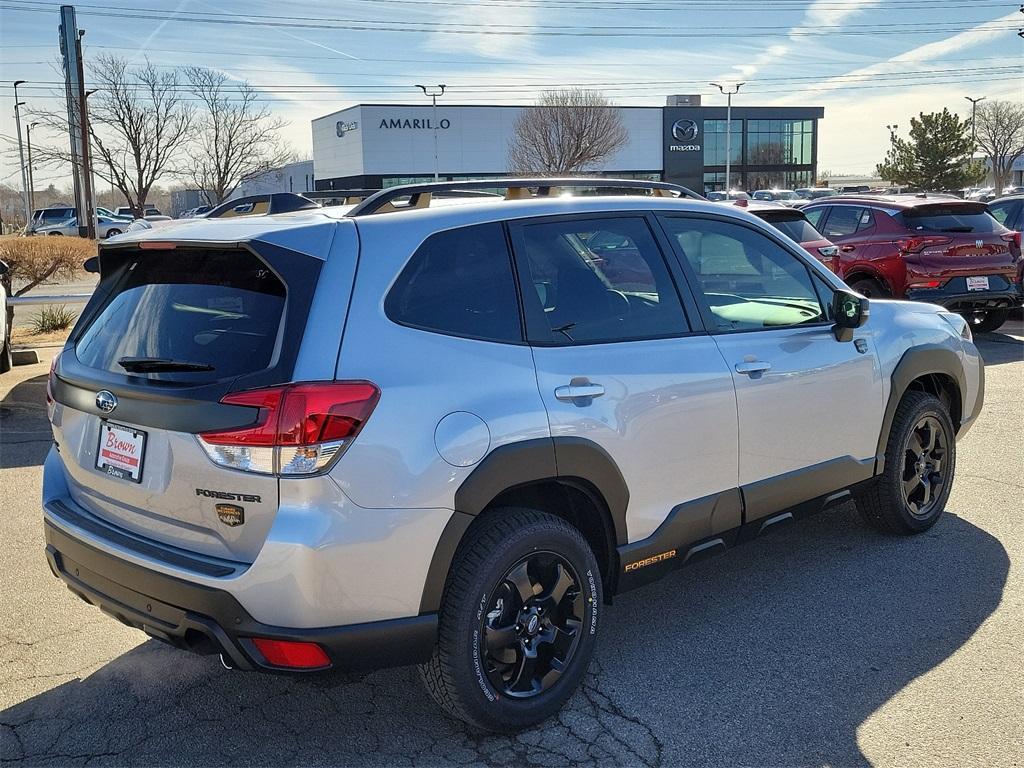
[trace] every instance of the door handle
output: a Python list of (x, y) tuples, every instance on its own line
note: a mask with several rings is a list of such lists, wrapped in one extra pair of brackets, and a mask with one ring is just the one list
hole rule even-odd
[(764, 361), (747, 361), (735, 364), (735, 369), (738, 373), (750, 375), (760, 374), (771, 369), (771, 363)]
[(577, 403), (580, 404), (589, 404), (590, 399), (601, 396), (606, 392), (602, 385), (592, 383), (586, 380), (580, 381), (574, 378), (570, 384), (557, 387), (554, 391), (556, 399), (565, 402), (574, 402), (586, 400), (588, 403)]
[(839, 249), (843, 252), (850, 252), (854, 251), (856, 246), (852, 245), (842, 245)]

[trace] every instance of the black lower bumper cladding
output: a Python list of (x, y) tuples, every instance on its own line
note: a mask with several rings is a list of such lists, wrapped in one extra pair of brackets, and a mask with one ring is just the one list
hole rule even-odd
[(1024, 293), (1020, 286), (1010, 286), (1005, 290), (974, 291), (950, 290), (946, 288), (926, 289), (911, 289), (906, 292), (907, 299), (938, 304), (952, 311), (976, 311), (988, 309), (1006, 309), (1023, 306), (1024, 302)]
[(337, 627), (306, 629), (285, 628), (258, 623), (229, 592), (182, 580), (125, 561), (82, 542), (45, 521), (46, 556), (52, 571), (79, 597), (127, 625), (173, 646), (201, 654), (222, 654), (226, 664), (239, 669), (284, 672), (304, 672), (269, 665), (248, 638), (261, 638), (318, 643), (331, 659), (330, 669), (347, 671), (376, 669), (425, 662), (430, 658), (437, 636), (437, 614), (433, 614)]

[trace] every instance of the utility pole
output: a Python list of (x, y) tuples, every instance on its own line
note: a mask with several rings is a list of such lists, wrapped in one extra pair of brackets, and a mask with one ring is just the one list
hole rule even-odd
[(15, 112), (21, 172), (23, 185), (25, 192), (24, 200), (26, 217), (25, 220), (25, 232), (27, 234), (32, 214), (29, 186), (30, 183), (26, 172), (25, 157), (22, 141), (20, 118), (20, 107), (26, 103), (18, 101), (17, 86), (26, 82), (23, 80), (14, 81)]
[(986, 99), (986, 97), (982, 97), (974, 98), (965, 96), (965, 99), (972, 103), (972, 144), (975, 145), (972, 150), (972, 154), (976, 148), (976, 111), (977, 103)]
[(31, 130), (40, 124), (37, 122), (33, 122), (26, 126), (26, 138), (28, 162), (27, 165), (27, 172), (29, 188), (29, 206), (34, 212), (34, 181), (31, 138)]
[(429, 90), (427, 86), (417, 84), (416, 87), (422, 90), (425, 96), (430, 96), (432, 103), (432, 117), (431, 121), (433, 129), (434, 155), (434, 180), (439, 181), (438, 164), (438, 134), (437, 107), (437, 97), (443, 95), (446, 89), (446, 84), (437, 84), (437, 91)]
[(82, 174), (82, 146), (80, 87), (80, 70), (78, 63), (80, 49), (75, 10), (74, 6), (64, 4), (60, 9), (61, 20), (59, 29), (60, 49), (62, 55), (65, 80), (65, 95), (68, 125), (70, 154), (76, 213), (80, 224), (87, 206), (83, 196)]
[(710, 83), (710, 85), (717, 87), (721, 93), (727, 96), (726, 144), (726, 176), (725, 183), (727, 199), (731, 186), (730, 176), (731, 168), (731, 101), (732, 95), (736, 94), (744, 83), (740, 82), (735, 84), (734, 89), (728, 90), (718, 83)]
[(81, 172), (84, 204), (84, 212), (86, 223), (83, 229), (82, 214), (78, 219), (80, 235), (93, 240), (96, 239), (96, 219), (95, 208), (92, 192), (90, 139), (88, 119), (87, 97), (84, 80), (84, 68), (82, 56), (81, 41), (85, 34), (85, 30), (79, 30), (75, 40), (77, 63), (81, 138)]

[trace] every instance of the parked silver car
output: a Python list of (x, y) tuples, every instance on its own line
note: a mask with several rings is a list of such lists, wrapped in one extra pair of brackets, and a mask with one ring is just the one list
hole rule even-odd
[[(47, 391), (55, 445), (45, 461), (42, 499), (48, 564), (74, 593), (125, 623), (184, 650), (218, 654), (232, 668), (300, 672), (420, 663), (423, 680), (442, 709), (482, 729), (513, 732), (555, 714), (584, 678), (610, 597), (852, 495), (866, 520), (886, 533), (921, 534), (940, 518), (954, 479), (956, 444), (983, 407), (983, 367), (966, 320), (935, 305), (879, 300), (869, 302), (783, 233), (736, 206), (714, 204), (671, 184), (610, 179), (493, 180), (388, 188), (354, 206), (181, 222), (128, 235), (100, 246), (101, 282), (53, 367)], [(509, 185), (507, 197), (442, 198), (448, 193), (496, 187)], [(600, 194), (561, 196), (583, 185)]]
[[(132, 222), (119, 218), (113, 218), (101, 215), (96, 217), (96, 237), (102, 239), (122, 234)], [(34, 234), (44, 236), (79, 236), (79, 228), (77, 216), (60, 223), (46, 226), (35, 230)]]

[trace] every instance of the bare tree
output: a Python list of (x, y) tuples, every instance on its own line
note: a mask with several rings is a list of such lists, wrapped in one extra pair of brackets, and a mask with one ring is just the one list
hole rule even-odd
[[(147, 61), (146, 66), (131, 68), (124, 59), (102, 54), (88, 68), (90, 82), (97, 90), (88, 100), (89, 123), (93, 153), (93, 173), (119, 190), (137, 215), (141, 215), (154, 184), (171, 170), (171, 165), (190, 132), (194, 117), (194, 108), (184, 100), (177, 74), (173, 71), (161, 72)], [(68, 134), (67, 113), (59, 109), (35, 113), (34, 117), (60, 136), (58, 143), (42, 145), (34, 149), (41, 163), (69, 163), (72, 158), (64, 140)]]
[(977, 108), (975, 131), (977, 144), (987, 155), (991, 163), (996, 193), (1000, 192), (1010, 179), (1013, 165), (1024, 153), (1024, 104), (1007, 101), (994, 100), (980, 103)]
[(258, 94), (249, 84), (230, 81), (224, 74), (200, 67), (189, 67), (185, 72), (195, 95), (199, 98), (203, 111), (198, 123), (194, 141), (189, 145), (188, 162), (181, 175), (203, 192), (212, 206), (226, 200), (244, 178), (283, 165), (292, 159), (293, 154), (280, 137), (280, 130), (288, 124), (285, 120), (273, 116), (266, 104), (260, 104)]
[(509, 169), (514, 173), (553, 175), (571, 174), (596, 167), (624, 146), (628, 140), (628, 134), (623, 124), (618, 110), (600, 93), (583, 89), (571, 89), (544, 92), (534, 107), (522, 110), (514, 125), (514, 137), (509, 150)]

